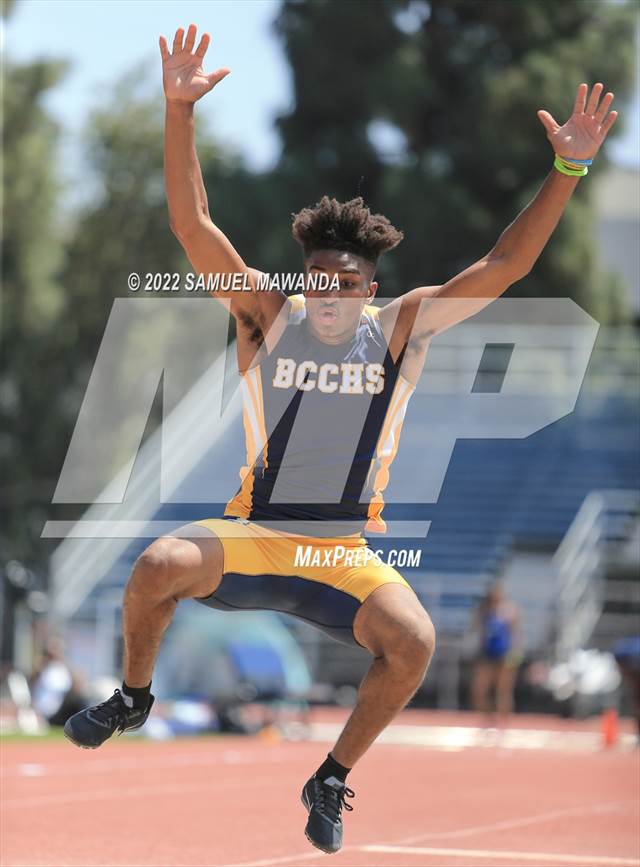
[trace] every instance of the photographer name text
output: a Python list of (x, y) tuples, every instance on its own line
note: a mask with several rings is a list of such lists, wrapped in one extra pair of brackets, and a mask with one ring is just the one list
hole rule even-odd
[(131, 272), (126, 280), (130, 292), (140, 291), (157, 293), (167, 292), (209, 293), (248, 292), (279, 292), (288, 293), (316, 291), (340, 291), (339, 274), (331, 276), (324, 273), (314, 273), (307, 275), (303, 273), (262, 273), (256, 279), (246, 272), (197, 274), (189, 273), (184, 275), (177, 272), (149, 272), (142, 274)]

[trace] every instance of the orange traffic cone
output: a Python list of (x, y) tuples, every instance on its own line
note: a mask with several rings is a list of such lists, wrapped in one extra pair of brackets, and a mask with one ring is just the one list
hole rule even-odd
[(618, 740), (618, 714), (616, 708), (609, 708), (604, 710), (602, 717), (602, 729), (603, 745), (606, 747), (614, 746)]

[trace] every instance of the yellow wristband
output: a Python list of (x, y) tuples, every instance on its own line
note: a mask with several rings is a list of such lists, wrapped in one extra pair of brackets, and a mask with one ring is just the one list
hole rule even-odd
[(562, 158), (556, 155), (553, 165), (556, 170), (565, 175), (575, 177), (582, 177), (588, 174), (588, 166), (573, 166), (572, 164), (568, 163)]

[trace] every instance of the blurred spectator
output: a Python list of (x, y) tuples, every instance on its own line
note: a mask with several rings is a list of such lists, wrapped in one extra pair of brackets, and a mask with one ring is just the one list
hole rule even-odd
[(624, 682), (630, 691), (632, 707), (637, 726), (639, 743), (640, 746), (640, 634), (635, 636), (625, 638), (618, 641), (613, 645), (612, 650)]
[(34, 673), (31, 683), (32, 705), (36, 712), (52, 726), (62, 726), (70, 716), (83, 708), (86, 703), (86, 696), (82, 694), (77, 678), (64, 661), (61, 643), (56, 639), (48, 641), (41, 663)]
[(472, 694), (474, 709), (491, 720), (492, 712), (489, 702), (489, 691), (495, 689), (495, 710), (500, 721), (504, 723), (513, 709), (513, 697), (515, 677), (522, 658), (522, 639), (520, 614), (517, 606), (506, 597), (503, 585), (499, 582), (494, 582), (487, 589), (474, 614), (472, 629), (476, 632), (478, 651), (473, 671)]

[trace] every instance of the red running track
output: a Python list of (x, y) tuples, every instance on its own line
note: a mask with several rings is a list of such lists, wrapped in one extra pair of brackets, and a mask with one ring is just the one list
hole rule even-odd
[[(82, 751), (63, 741), (4, 743), (2, 750), (2, 835), (0, 863), (5, 867), (20, 865), (141, 865), (236, 865), (260, 867), (322, 863), (328, 856), (311, 847), (303, 835), (306, 814), (299, 801), (299, 789), (327, 752), (325, 743), (276, 743), (257, 738), (229, 737), (150, 742), (130, 737), (107, 744), (98, 751)], [(403, 745), (377, 744), (351, 774), (350, 783), (355, 790), (354, 812), (345, 815), (345, 848), (330, 860), (337, 867), (449, 867), (566, 867), (629, 867), (640, 864), (639, 749), (585, 752), (471, 747), (452, 751)], [(401, 722), (423, 725), (435, 716), (409, 711)]]

